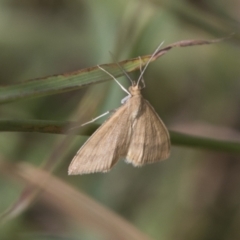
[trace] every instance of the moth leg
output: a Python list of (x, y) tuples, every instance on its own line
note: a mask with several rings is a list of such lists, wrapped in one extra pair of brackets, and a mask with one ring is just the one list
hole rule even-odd
[(84, 126), (90, 123), (94, 122), (98, 119), (99, 119), (104, 116), (110, 113), (110, 111), (108, 111), (106, 112), (91, 120), (85, 123), (80, 125), (80, 126)]
[(122, 89), (124, 91), (130, 96), (131, 96), (130, 92), (126, 89), (125, 89), (123, 85), (121, 85), (121, 83), (111, 74), (106, 70), (98, 65), (98, 68), (105, 72), (107, 74), (114, 79), (114, 80)]
[(72, 129), (70, 130), (77, 128), (79, 128), (93, 122), (102, 117), (110, 113), (112, 111), (108, 111), (95, 118), (87, 122), (77, 126), (71, 127), (70, 126), (69, 130)]
[(140, 65), (140, 74), (142, 75), (141, 80), (143, 84), (142, 88), (145, 88), (146, 87), (144, 79), (142, 73), (143, 72), (142, 67), (142, 60), (140, 56), (139, 55)]
[(133, 81), (125, 70), (116, 60), (111, 52), (110, 53), (114, 61), (119, 67), (124, 74), (132, 84), (133, 85), (134, 84)]

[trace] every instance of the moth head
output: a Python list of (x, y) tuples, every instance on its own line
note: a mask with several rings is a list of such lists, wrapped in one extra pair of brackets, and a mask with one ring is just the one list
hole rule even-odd
[(133, 82), (132, 86), (129, 87), (129, 91), (132, 96), (141, 95), (141, 89), (142, 89), (139, 85), (134, 82)]

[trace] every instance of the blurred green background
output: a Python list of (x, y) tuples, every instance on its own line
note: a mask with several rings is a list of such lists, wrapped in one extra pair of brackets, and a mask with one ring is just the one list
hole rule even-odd
[[(144, 97), (149, 100), (169, 129), (184, 133), (221, 139), (240, 141), (240, 115), (239, 107), (240, 97), (240, 45), (240, 2), (235, 0), (223, 1), (192, 0), (178, 1), (102, 0), (98, 1), (64, 0), (0, 0), (0, 85), (6, 85), (30, 79), (68, 72), (105, 63), (112, 62), (109, 50), (120, 60), (151, 54), (163, 40), (165, 45), (184, 39), (210, 39), (227, 36), (235, 31), (233, 38), (217, 44), (175, 49), (149, 66), (144, 76), (146, 87), (143, 92)], [(68, 165), (86, 137), (75, 136), (62, 146), (60, 145), (67, 136), (50, 134), (11, 132), (1, 132), (0, 139), (1, 163), (12, 163), (10, 168), (2, 164), (0, 179), (0, 212), (5, 213), (0, 228), (0, 239), (144, 239), (149, 238), (163, 240), (231, 240), (240, 239), (240, 157), (235, 154), (172, 146), (170, 158), (164, 162), (137, 168), (120, 161), (109, 173), (78, 176), (67, 176)], [(87, 121), (110, 109), (117, 108), (125, 93), (113, 82), (107, 82), (83, 89), (50, 96), (23, 100), (1, 105), (0, 110), (1, 119), (29, 119), (65, 121), (83, 119)], [(82, 192), (125, 219), (139, 231), (139, 237), (129, 237), (125, 228), (103, 213), (94, 223), (88, 210), (81, 215), (81, 209), (88, 201), (78, 200), (63, 189), (72, 186), (75, 192)], [(25, 172), (28, 166), (33, 166), (37, 169), (45, 164), (47, 172), (49, 161), (54, 165), (54, 176), (67, 185), (53, 184), (52, 190), (28, 195), (34, 188), (28, 187), (33, 178)], [(114, 235), (114, 228), (101, 227), (101, 218), (113, 223), (123, 235)], [(89, 208), (97, 214), (99, 210), (89, 203)], [(21, 168), (14, 170), (18, 163), (26, 163)], [(134, 72), (131, 77), (136, 79), (140, 73)], [(120, 78), (121, 82), (128, 86), (126, 79)], [(60, 194), (61, 198), (54, 197), (55, 192)], [(39, 182), (45, 181), (39, 177)]]

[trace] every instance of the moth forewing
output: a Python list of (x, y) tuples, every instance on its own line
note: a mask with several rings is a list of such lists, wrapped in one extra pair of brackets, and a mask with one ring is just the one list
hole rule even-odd
[(124, 104), (113, 113), (95, 132), (85, 143), (79, 150), (73, 159), (69, 167), (68, 172), (69, 175), (73, 175), (90, 173), (99, 172), (104, 172), (109, 171), (112, 167), (118, 160), (121, 156), (125, 156), (128, 148), (129, 142), (129, 136), (126, 130), (128, 123), (129, 125), (128, 116), (129, 116), (128, 111), (127, 105)]
[[(132, 134), (128, 151), (126, 158), (126, 162), (131, 162), (135, 166), (141, 166), (145, 164), (150, 163), (156, 162), (168, 158), (170, 153), (170, 139), (168, 131), (164, 124), (153, 108), (147, 100), (143, 99), (142, 95), (139, 95), (140, 91), (141, 90), (137, 87), (130, 89), (130, 91), (133, 95), (131, 99), (130, 98), (130, 103), (135, 104), (136, 106), (132, 106), (133, 109), (137, 109), (140, 111), (134, 116), (135, 118), (132, 124)], [(137, 104), (137, 102), (141, 104), (141, 106), (137, 106)]]

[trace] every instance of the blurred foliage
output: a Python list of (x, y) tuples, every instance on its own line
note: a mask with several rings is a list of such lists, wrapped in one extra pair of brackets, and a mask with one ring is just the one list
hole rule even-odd
[[(150, 65), (144, 76), (146, 84), (143, 94), (150, 101), (169, 129), (190, 134), (226, 140), (240, 141), (240, 115), (239, 107), (240, 91), (239, 45), (240, 41), (239, 16), (240, 2), (232, 0), (228, 1), (215, 1), (131, 0), (74, 1), (58, 0), (1, 0), (0, 5), (0, 85), (7, 85), (25, 80), (73, 71), (88, 67), (111, 62), (110, 51), (120, 60), (152, 53), (162, 40), (165, 45), (184, 39), (209, 39), (223, 37), (235, 32), (235, 36), (227, 41), (214, 45), (177, 49)], [(239, 239), (240, 211), (240, 169), (239, 154), (184, 148), (173, 146), (170, 160), (136, 169), (122, 161), (117, 164), (112, 171), (106, 174), (96, 174), (71, 177), (67, 176), (67, 169), (72, 157), (87, 137), (79, 137), (49, 134), (11, 132), (1, 132), (0, 139), (1, 162), (0, 189), (0, 212), (3, 213), (0, 228), (0, 239), (42, 239), (145, 239), (149, 238), (162, 240), (179, 239), (177, 240)], [(116, 108), (124, 94), (114, 82), (108, 82), (82, 89), (59, 94), (14, 102), (0, 105), (0, 119), (26, 119), (85, 122), (107, 110)], [(129, 83), (124, 79), (120, 79), (127, 87)], [(131, 74), (133, 78), (138, 76), (138, 72)], [(54, 169), (54, 174), (46, 175)], [(92, 197), (87, 198), (82, 192)]]

